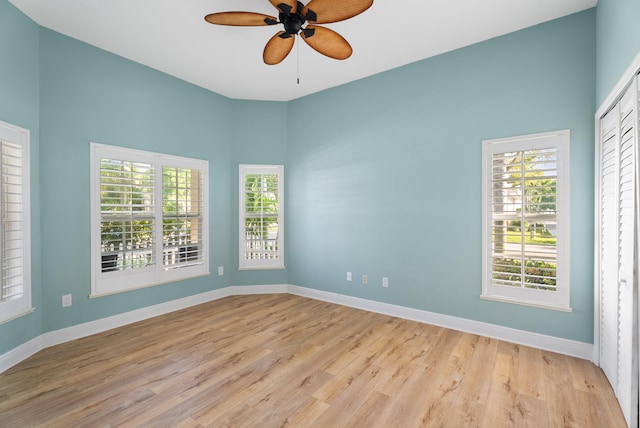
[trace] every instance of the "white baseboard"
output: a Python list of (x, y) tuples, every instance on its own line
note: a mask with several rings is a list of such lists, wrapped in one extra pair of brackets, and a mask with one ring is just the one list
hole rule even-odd
[(33, 355), (43, 349), (42, 342), (42, 336), (37, 336), (37, 337), (11, 350), (0, 356), (0, 373), (1, 373)]
[(268, 294), (280, 294), (289, 292), (289, 285), (285, 284), (277, 284), (273, 285), (255, 285), (233, 286), (228, 287), (230, 290), (230, 295), (245, 295)]
[(451, 316), (334, 293), (287, 284), (269, 285), (231, 286), (143, 308), (101, 319), (45, 333), (11, 350), (0, 356), (0, 373), (1, 373), (39, 351), (45, 348), (157, 316), (233, 295), (248, 295), (282, 293), (287, 293), (355, 308), (453, 329), (559, 353), (589, 360), (593, 357), (593, 345), (586, 343), (539, 334)]

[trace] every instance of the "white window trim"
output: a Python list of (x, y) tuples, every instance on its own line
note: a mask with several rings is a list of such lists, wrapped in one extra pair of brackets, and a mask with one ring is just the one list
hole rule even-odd
[[(240, 164), (239, 167), (239, 255), (239, 270), (252, 270), (285, 269), (284, 260), (284, 165), (266, 165)], [(277, 259), (263, 260), (246, 260), (243, 249), (245, 240), (245, 226), (244, 185), (244, 177), (248, 174), (278, 174), (278, 255)]]
[(23, 210), (21, 214), (22, 227), (23, 247), (22, 261), (23, 267), (23, 295), (19, 298), (8, 302), (0, 303), (0, 324), (11, 321), (34, 311), (32, 304), (31, 277), (31, 238), (30, 231), (31, 227), (30, 206), (30, 200), (31, 196), (30, 187), (30, 131), (4, 122), (0, 121), (0, 138), (21, 145), (23, 149), (23, 157), (22, 180)]
[[(208, 170), (208, 161), (163, 154), (91, 142), (90, 151), (91, 172), (90, 176), (91, 208), (91, 289), (90, 298), (105, 296), (187, 279), (210, 275), (209, 268), (209, 208), (208, 189), (209, 185)], [(101, 217), (100, 212), (100, 162), (102, 157), (108, 157), (130, 161), (140, 161), (154, 164), (156, 171), (162, 171), (163, 166), (190, 168), (202, 171), (203, 212), (202, 225), (203, 230), (202, 241), (203, 264), (167, 270), (163, 268), (161, 256), (157, 256), (155, 265), (139, 269), (132, 269), (106, 273), (102, 272), (100, 228)], [(156, 254), (162, 254), (162, 208), (160, 203), (160, 209), (155, 209), (155, 222), (156, 226), (154, 242), (156, 247)], [(162, 172), (156, 175), (155, 198), (155, 201), (162, 201)]]
[[(503, 302), (567, 312), (571, 312), (570, 299), (570, 215), (569, 207), (570, 199), (569, 187), (570, 173), (569, 167), (570, 155), (570, 130), (556, 131), (483, 141), (482, 154), (483, 161), (482, 172), (482, 243), (482, 290), (481, 299)], [(490, 198), (491, 194), (491, 154), (496, 153), (523, 150), (532, 150), (553, 147), (557, 148), (557, 168), (559, 172), (557, 178), (557, 227), (558, 231), (557, 258), (557, 291), (548, 291), (492, 285), (491, 278), (492, 249), (491, 210)]]

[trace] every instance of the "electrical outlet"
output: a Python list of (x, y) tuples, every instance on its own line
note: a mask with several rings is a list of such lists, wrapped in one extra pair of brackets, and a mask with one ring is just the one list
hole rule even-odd
[(224, 274), (224, 267), (222, 266), (218, 266), (218, 276), (223, 276)]
[(383, 277), (382, 280), (382, 287), (387, 288), (388, 288), (389, 284), (388, 283), (388, 279), (387, 277)]
[(62, 295), (62, 305), (63, 307), (67, 307), (72, 306), (72, 294)]
[(362, 283), (363, 285), (367, 285), (368, 283), (368, 275), (363, 275), (362, 278)]
[(348, 281), (352, 281), (352, 274), (351, 272), (347, 272), (346, 280)]

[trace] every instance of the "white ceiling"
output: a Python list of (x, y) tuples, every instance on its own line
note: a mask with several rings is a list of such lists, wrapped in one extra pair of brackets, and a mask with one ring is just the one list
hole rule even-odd
[(40, 25), (77, 39), (231, 98), (282, 101), (290, 100), (540, 23), (593, 7), (598, 0), (375, 0), (372, 7), (360, 15), (345, 21), (326, 25), (346, 38), (353, 48), (353, 55), (345, 61), (340, 61), (324, 57), (299, 40), (289, 56), (280, 64), (273, 66), (264, 65), (261, 54), (266, 43), (282, 26), (246, 27), (215, 26), (205, 22), (204, 15), (224, 11), (252, 11), (277, 17), (277, 10), (266, 0), (9, 0), (19, 9)]

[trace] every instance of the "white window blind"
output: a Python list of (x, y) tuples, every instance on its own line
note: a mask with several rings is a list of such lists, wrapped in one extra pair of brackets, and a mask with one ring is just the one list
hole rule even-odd
[(119, 159), (100, 158), (101, 250), (102, 272), (109, 272), (117, 270), (138, 269), (155, 264), (154, 237), (154, 219), (155, 173), (153, 164)]
[(0, 166), (0, 177), (1, 181), (0, 192), (0, 214), (1, 218), (0, 237), (1, 246), (0, 269), (0, 322), (8, 321), (31, 310), (30, 265), (30, 226), (29, 203), (29, 131), (0, 122), (0, 149), (1, 153)]
[(203, 236), (203, 214), (204, 210), (202, 188), (202, 171), (196, 169), (171, 167), (165, 166), (163, 170), (163, 266), (167, 269), (172, 269), (202, 264), (204, 255), (202, 246)]
[(283, 165), (240, 165), (240, 241), (239, 269), (248, 269), (284, 268), (283, 247)]
[(207, 199), (208, 165), (206, 161), (166, 155), (92, 143), (92, 222), (97, 230), (93, 235), (92, 296), (107, 294), (208, 274), (208, 204)]
[(483, 188), (484, 200), (484, 276), (483, 297), (534, 305), (564, 309), (569, 308), (566, 249), (567, 241), (568, 180), (566, 158), (568, 147), (568, 132), (539, 134), (508, 139), (485, 141), (483, 146), (484, 160)]

